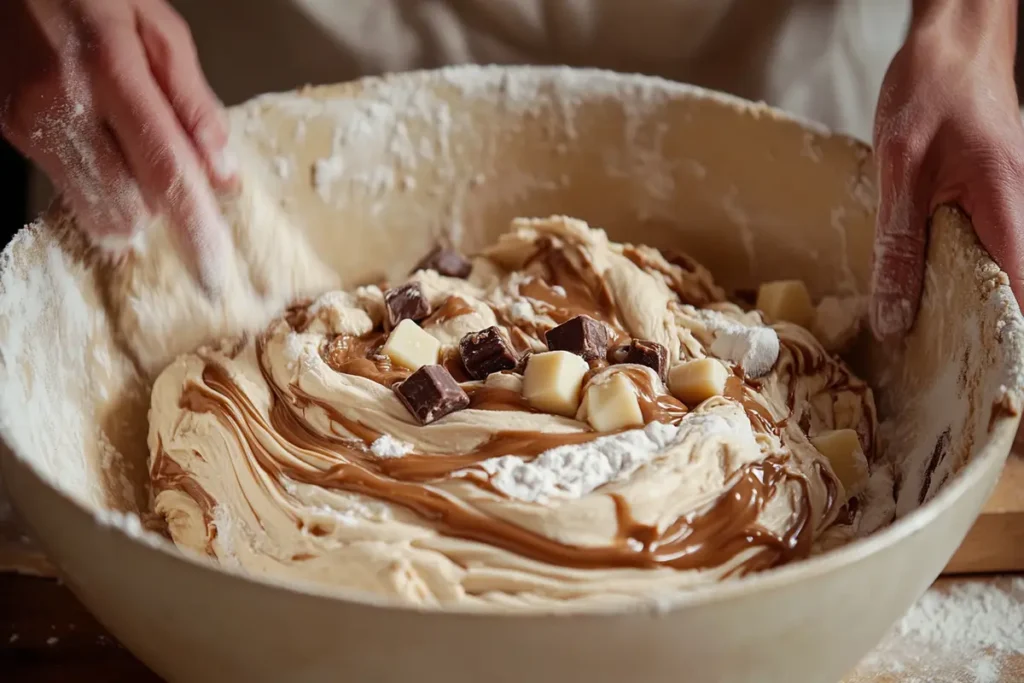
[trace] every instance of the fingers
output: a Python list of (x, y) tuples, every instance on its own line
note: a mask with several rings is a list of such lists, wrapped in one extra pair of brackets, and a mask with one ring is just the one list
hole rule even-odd
[(78, 225), (96, 244), (119, 250), (151, 218), (138, 186), (111, 132), (99, 122), (88, 97), (74, 97), (57, 84), (20, 93), (12, 104), (12, 111), (4, 119), (1, 132), (24, 154), (38, 164), (64, 196), (73, 211)]
[(880, 201), (876, 227), (872, 268), (870, 317), (871, 327), (876, 337), (882, 340), (903, 336), (912, 326), (920, 300), (925, 262), (928, 200), (919, 195), (920, 167), (926, 147), (925, 141), (902, 135), (898, 136), (882, 134), (876, 143), (879, 165), (879, 183)]
[(66, 140), (59, 148), (42, 152), (38, 157), (38, 161), (64, 195), (73, 210), (77, 223), (90, 237), (94, 244), (114, 252), (122, 252), (134, 235), (150, 221), (151, 215), (138, 185), (110, 131), (94, 119), (91, 123), (65, 133)]
[(140, 14), (138, 30), (153, 74), (168, 100), (186, 134), (190, 137), (212, 183), (220, 190), (232, 189), (236, 183), (237, 161), (228, 148), (228, 127), (221, 105), (209, 86), (200, 66), (190, 31), (184, 21), (173, 9), (162, 3), (155, 3), (151, 11)]
[(203, 287), (212, 293), (220, 289), (220, 273), (217, 266), (226, 250), (227, 231), (200, 161), (165, 96), (152, 78), (140, 43), (131, 36), (124, 41), (96, 46), (91, 58), (98, 61), (92, 72), (97, 74), (95, 86), (105, 110), (101, 112), (109, 122), (131, 170), (137, 179), (148, 204), (161, 208), (167, 215), (173, 236), (186, 264)]

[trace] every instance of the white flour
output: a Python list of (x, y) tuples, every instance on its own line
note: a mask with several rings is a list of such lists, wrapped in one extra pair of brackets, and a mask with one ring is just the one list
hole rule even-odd
[[(1021, 663), (1008, 662), (1010, 657), (1024, 657), (1024, 576), (997, 580), (975, 580), (951, 586), (937, 586), (929, 590), (893, 629), (885, 641), (860, 664), (850, 681), (857, 683), (887, 674), (898, 674), (900, 683), (996, 683), (1019, 680), (1014, 674)], [(1014, 672), (1007, 671), (1010, 666), (1016, 667)]]
[[(340, 207), (356, 187), (364, 197), (380, 202), (389, 200), (393, 191), (414, 186), (417, 169), (427, 164), (458, 193), (458, 187), (469, 190), (486, 182), (493, 200), (511, 205), (538, 191), (557, 191), (573, 182), (570, 176), (546, 177), (541, 173), (504, 171), (498, 184), (480, 170), (467, 177), (461, 162), (464, 148), (494, 134), (490, 131), (465, 129), (464, 116), (430, 89), (384, 79), (366, 82), (363, 99), (337, 98), (329, 101), (301, 98), (289, 93), (264, 95), (237, 113), (245, 118), (242, 125), (251, 133), (259, 133), (262, 113), (268, 107), (278, 108), (301, 123), (325, 118), (332, 123), (331, 145), (310, 168), (313, 187), (324, 203)], [(532, 117), (554, 108), (565, 136), (577, 138), (580, 109), (597, 100), (613, 100), (621, 105), (623, 115), (622, 134), (628, 143), (626, 154), (611, 147), (599, 156), (608, 176), (627, 183), (636, 178), (644, 178), (643, 188), (631, 196), (638, 217), (671, 216), (677, 191), (676, 178), (678, 168), (691, 169), (695, 182), (704, 182), (709, 174), (701, 162), (669, 150), (670, 124), (657, 120), (667, 103), (682, 93), (719, 102), (727, 107), (745, 107), (749, 104), (732, 96), (655, 78), (623, 79), (597, 70), (560, 68), (541, 70), (462, 66), (438, 70), (430, 76), (468, 98), (498, 102), (500, 109)], [(756, 267), (755, 233), (760, 218), (749, 211), (738, 188), (733, 188), (718, 200), (740, 234), (750, 270)], [(774, 112), (772, 116), (796, 121), (806, 128), (804, 147), (821, 152), (820, 144), (833, 135), (822, 125)], [(454, 198), (443, 229), (457, 243), (462, 227), (463, 197)], [(290, 144), (299, 145), (306, 129), (300, 124), (288, 138), (278, 140), (277, 154), (286, 155)], [(871, 178), (851, 178), (850, 191), (870, 194)], [(438, 132), (431, 141), (408, 124), (420, 121)], [(280, 170), (287, 156), (276, 157), (277, 176), (288, 179)], [(844, 254), (841, 273), (852, 272)], [(821, 164), (820, 155), (809, 155)], [(843, 282), (844, 291), (854, 284)]]
[(596, 439), (586, 444), (561, 446), (548, 450), (529, 463), (516, 456), (504, 456), (484, 461), (479, 466), (491, 476), (490, 482), (492, 486), (511, 498), (531, 502), (540, 502), (550, 498), (578, 498), (609, 482), (627, 477), (670, 443), (678, 432), (678, 427), (653, 421), (643, 429), (632, 430)]
[(378, 457), (384, 458), (401, 457), (408, 454), (412, 449), (411, 444), (399, 440), (387, 434), (383, 434), (372, 443), (370, 447), (372, 453)]
[(768, 373), (774, 365), (780, 353), (780, 345), (778, 335), (771, 327), (749, 326), (734, 324), (719, 330), (710, 347), (711, 352), (721, 358), (726, 358), (738, 365), (748, 377), (761, 377)]

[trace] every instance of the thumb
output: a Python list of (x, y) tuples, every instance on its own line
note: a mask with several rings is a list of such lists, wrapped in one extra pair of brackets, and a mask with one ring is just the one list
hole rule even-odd
[(881, 140), (878, 146), (880, 201), (875, 234), (871, 283), (870, 322), (875, 336), (882, 340), (904, 336), (912, 327), (920, 300), (925, 259), (927, 224), (927, 201), (922, 201), (916, 189), (924, 146), (905, 139)]

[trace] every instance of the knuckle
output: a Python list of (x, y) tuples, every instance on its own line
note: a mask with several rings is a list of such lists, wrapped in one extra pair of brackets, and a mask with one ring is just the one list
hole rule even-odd
[(166, 17), (162, 17), (158, 22), (151, 24), (146, 33), (147, 48), (150, 53), (150, 58), (167, 67), (174, 68), (186, 61), (194, 59), (197, 53), (196, 48), (192, 34), (187, 24), (176, 12), (170, 11)]
[(179, 13), (171, 9), (168, 14), (165, 24), (165, 31), (171, 39), (178, 49), (189, 54), (194, 54), (196, 50), (194, 39), (189, 26)]
[(205, 141), (216, 142), (220, 128), (220, 122), (218, 110), (210, 101), (198, 97), (187, 106), (183, 107), (182, 116), (187, 132), (194, 137), (201, 138)]
[(901, 131), (881, 135), (878, 144), (879, 154), (884, 158), (909, 164), (920, 158), (926, 148), (926, 142), (923, 137), (908, 131)]
[(88, 44), (85, 50), (85, 59), (88, 66), (93, 72), (107, 76), (115, 76), (122, 72), (128, 64), (128, 59), (125, 51), (117, 40), (109, 36), (98, 36)]
[(166, 195), (176, 191), (182, 176), (182, 171), (176, 155), (173, 152), (171, 145), (166, 142), (157, 142), (148, 155), (149, 172), (151, 183), (158, 188)]
[(876, 242), (875, 248), (876, 252), (876, 259), (882, 266), (887, 265), (891, 267), (896, 267), (915, 263), (922, 258), (923, 239), (891, 238), (881, 237)]

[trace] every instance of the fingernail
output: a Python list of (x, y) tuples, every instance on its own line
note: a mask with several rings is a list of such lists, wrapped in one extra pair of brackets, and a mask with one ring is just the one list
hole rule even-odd
[(239, 163), (237, 155), (227, 145), (222, 148), (214, 152), (211, 157), (211, 166), (214, 173), (221, 182), (230, 182), (236, 178), (239, 168)]
[(914, 321), (913, 308), (909, 300), (901, 298), (875, 300), (872, 309), (872, 326), (875, 336), (883, 341), (889, 339), (902, 336), (908, 332), (912, 326)]
[(237, 157), (224, 140), (224, 133), (220, 131), (215, 131), (211, 125), (197, 132), (197, 141), (203, 153), (212, 172), (220, 183), (230, 183), (235, 177), (238, 171), (239, 165)]

